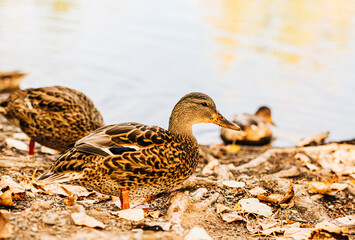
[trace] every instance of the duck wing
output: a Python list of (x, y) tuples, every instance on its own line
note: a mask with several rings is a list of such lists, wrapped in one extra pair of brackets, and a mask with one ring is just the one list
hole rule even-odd
[(167, 131), (157, 126), (149, 126), (142, 124), (131, 122), (127, 123), (108, 125), (97, 129), (87, 136), (77, 141), (74, 146), (77, 151), (88, 154), (93, 154), (105, 156), (121, 154), (126, 151), (132, 151), (151, 146), (163, 144), (169, 139)]
[(92, 101), (82, 93), (76, 90), (60, 86), (52, 86), (54, 87), (32, 88), (17, 91), (13, 93), (5, 100), (0, 103), (0, 112), (4, 114), (9, 119), (19, 119), (25, 122), (32, 121), (39, 118), (42, 119), (48, 116), (52, 113), (58, 115), (59, 112), (70, 114), (73, 118), (85, 114), (95, 113), (102, 126), (103, 122), (101, 115), (97, 111)]
[[(122, 165), (128, 166), (133, 164), (140, 168), (144, 168), (145, 164), (139, 159), (134, 163), (129, 160), (120, 158), (124, 152), (137, 152), (134, 154), (140, 154), (146, 148), (162, 145), (170, 141), (167, 131), (157, 126), (149, 126), (137, 123), (130, 122), (126, 123), (109, 125), (97, 129), (87, 136), (79, 140), (70, 148), (60, 156), (48, 172), (39, 177), (37, 181), (43, 181), (47, 183), (54, 182), (69, 182), (81, 178), (85, 169), (97, 164), (97, 162), (103, 160), (106, 168), (113, 170)], [(108, 156), (119, 157), (119, 164)]]
[(54, 111), (52, 112), (64, 111), (72, 109), (76, 107), (81, 103), (91, 104), (91, 100), (90, 100), (82, 93), (76, 90), (61, 86), (55, 86), (51, 87), (46, 87), (35, 89), (28, 89), (23, 99), (29, 109), (34, 109), (46, 111)]

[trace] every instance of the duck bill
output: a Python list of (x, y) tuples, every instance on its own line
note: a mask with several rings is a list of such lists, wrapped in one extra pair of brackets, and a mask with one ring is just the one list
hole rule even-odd
[(273, 124), (271, 125), (276, 126), (276, 124), (272, 121), (271, 117), (267, 117), (266, 119), (268, 123)]
[(212, 123), (222, 126), (222, 127), (234, 130), (241, 130), (241, 128), (239, 126), (232, 122), (228, 120), (224, 117), (218, 112), (217, 113), (215, 117), (212, 121)]

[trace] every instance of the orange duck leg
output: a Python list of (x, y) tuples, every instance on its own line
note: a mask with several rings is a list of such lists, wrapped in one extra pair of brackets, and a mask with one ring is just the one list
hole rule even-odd
[(129, 191), (125, 189), (122, 189), (121, 192), (121, 199), (120, 197), (121, 205), (121, 210), (128, 209), (130, 209), (129, 198)]
[(35, 142), (31, 140), (30, 139), (29, 148), (29, 155), (34, 155), (34, 150)]

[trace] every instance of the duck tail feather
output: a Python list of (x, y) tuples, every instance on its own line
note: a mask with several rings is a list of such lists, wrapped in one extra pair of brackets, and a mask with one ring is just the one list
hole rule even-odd
[(50, 171), (47, 172), (40, 176), (36, 179), (36, 183), (47, 184), (56, 183), (60, 183), (71, 182), (71, 181), (79, 179), (82, 175), (82, 173), (76, 172), (71, 172), (57, 173)]

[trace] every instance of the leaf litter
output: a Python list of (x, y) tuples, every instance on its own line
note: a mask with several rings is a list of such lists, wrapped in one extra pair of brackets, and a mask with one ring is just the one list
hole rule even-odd
[[(2, 211), (0, 218), (0, 236), (8, 236), (12, 239), (96, 239), (253, 239), (264, 236), (276, 239), (347, 239), (355, 236), (355, 215), (354, 192), (355, 187), (354, 156), (354, 142), (325, 144), (318, 146), (287, 148), (253, 147), (242, 146), (232, 147), (221, 145), (200, 145), (201, 160), (193, 176), (179, 188), (170, 193), (159, 194), (148, 203), (151, 210), (136, 208), (120, 211), (117, 197), (108, 197), (76, 186), (56, 184), (50, 185), (36, 185), (31, 179), (33, 174), (41, 174), (56, 158), (55, 153), (37, 146), (35, 159), (32, 159), (34, 166), (30, 164), (16, 166), (15, 158), (22, 159), (27, 153), (23, 145), (19, 149), (7, 146), (6, 137), (2, 137), (2, 158), (8, 160), (2, 162), (0, 185), (0, 204)], [(11, 131), (17, 135), (19, 131), (5, 124), (2, 131)], [(27, 139), (21, 138), (9, 137), (26, 143)]]

